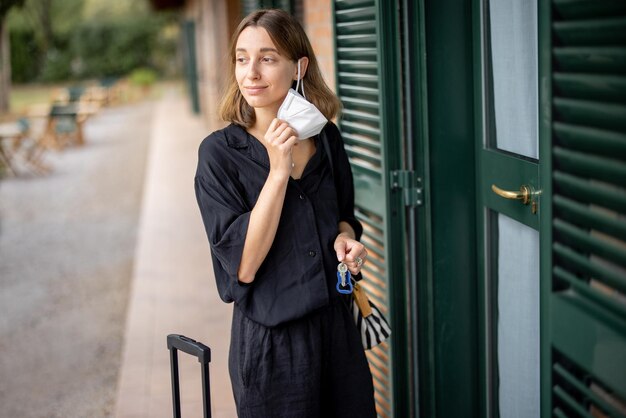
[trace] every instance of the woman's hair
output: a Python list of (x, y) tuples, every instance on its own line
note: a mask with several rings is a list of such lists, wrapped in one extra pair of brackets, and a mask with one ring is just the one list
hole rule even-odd
[(265, 28), (280, 54), (295, 62), (302, 57), (308, 57), (309, 61), (305, 75), (303, 79), (307, 99), (320, 110), (323, 115), (329, 120), (336, 116), (342, 105), (337, 97), (326, 84), (320, 71), (318, 63), (308, 38), (302, 27), (297, 20), (285, 11), (277, 9), (266, 9), (253, 12), (243, 19), (234, 33), (231, 42), (229, 72), (226, 88), (219, 105), (219, 114), (222, 120), (232, 122), (247, 128), (251, 127), (255, 121), (254, 109), (247, 103), (240, 91), (235, 75), (236, 43), (243, 30), (249, 27)]

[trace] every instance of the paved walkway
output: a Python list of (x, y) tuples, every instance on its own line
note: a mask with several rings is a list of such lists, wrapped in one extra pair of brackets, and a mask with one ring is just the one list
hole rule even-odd
[[(218, 296), (211, 268), (208, 244), (194, 196), (193, 180), (197, 159), (197, 150), (200, 140), (214, 128), (206, 128), (199, 118), (191, 116), (187, 102), (182, 96), (170, 95), (159, 103), (153, 120), (151, 146), (148, 158), (133, 277), (130, 296), (116, 407), (116, 417), (172, 417), (169, 354), (166, 345), (166, 336), (171, 333), (183, 334), (203, 342), (212, 349), (211, 373), (213, 418), (236, 417), (227, 368), (228, 349), (232, 306), (222, 303)], [(181, 394), (184, 416), (201, 416), (201, 383), (199, 362), (180, 353)]]
[[(85, 123), (86, 146), (65, 148), (62, 152), (49, 151), (43, 159), (53, 170), (47, 175), (32, 175), (21, 169), (19, 176), (0, 179), (0, 417), (38, 418), (111, 417), (114, 413), (118, 376), (138, 225), (155, 102), (145, 101), (105, 108)], [(33, 119), (33, 135), (38, 135), (43, 127), (44, 119)]]

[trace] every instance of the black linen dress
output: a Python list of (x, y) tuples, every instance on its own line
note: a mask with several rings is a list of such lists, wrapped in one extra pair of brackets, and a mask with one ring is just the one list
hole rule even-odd
[(239, 417), (376, 417), (372, 379), (359, 335), (348, 308), (348, 300), (335, 290), (337, 259), (333, 246), (340, 220), (351, 224), (359, 240), (363, 228), (354, 215), (354, 195), (352, 175), (340, 134), (335, 125), (330, 122), (324, 127), (335, 163), (336, 183), (333, 179), (323, 146), (319, 143), (300, 180), (289, 179), (279, 225), (272, 247), (251, 284), (239, 283), (237, 275), (251, 211), (269, 174), (269, 159), (265, 146), (241, 127), (233, 124), (210, 135), (200, 145), (198, 167), (195, 180), (196, 195), (208, 237), (219, 295), (226, 302), (234, 302), (229, 368)]

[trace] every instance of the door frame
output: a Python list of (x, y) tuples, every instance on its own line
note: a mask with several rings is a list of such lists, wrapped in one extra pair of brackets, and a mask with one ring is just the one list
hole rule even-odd
[(407, 119), (414, 133), (412, 156), (418, 175), (423, 178), (424, 204), (419, 209), (414, 233), (418, 241), (413, 257), (419, 261), (416, 291), (417, 321), (412, 328), (418, 334), (417, 349), (418, 365), (413, 366), (417, 377), (418, 411), (422, 417), (478, 416), (477, 359), (478, 355), (476, 309), (477, 275), (476, 260), (476, 203), (475, 188), (473, 60), (471, 3), (452, 0), (420, 0), (412, 13), (406, 15), (413, 40), (405, 57), (415, 55), (409, 66), (411, 79), (418, 85), (403, 89), (415, 105)]
[(552, 323), (550, 315), (551, 308), (550, 304), (552, 289), (552, 187), (552, 72), (551, 0), (538, 0), (538, 65), (539, 77), (538, 81), (539, 107), (539, 173), (542, 190), (540, 201), (539, 223), (540, 233), (539, 243), (540, 247), (540, 377), (540, 406), (541, 416), (547, 417), (552, 415), (552, 354), (551, 345)]

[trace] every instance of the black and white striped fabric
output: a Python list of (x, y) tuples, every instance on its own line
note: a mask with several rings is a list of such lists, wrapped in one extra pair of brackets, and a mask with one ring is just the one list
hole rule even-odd
[(365, 318), (364, 319), (356, 302), (353, 298), (352, 303), (352, 314), (358, 330), (360, 334), (363, 345), (365, 349), (370, 349), (386, 340), (391, 335), (391, 329), (387, 321), (377, 307), (372, 302), (368, 300), (371, 307), (372, 313)]

